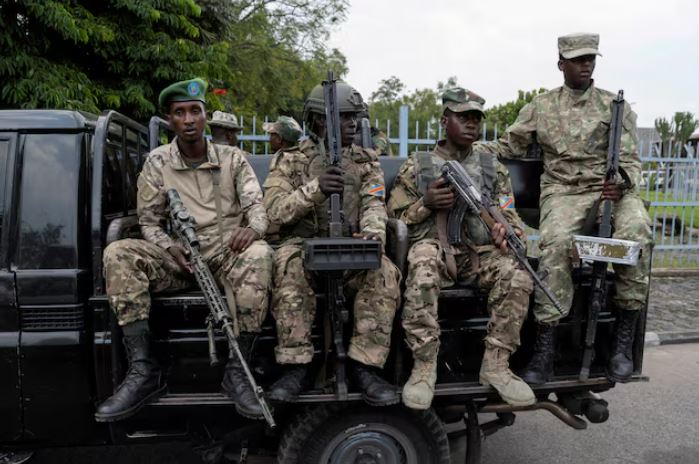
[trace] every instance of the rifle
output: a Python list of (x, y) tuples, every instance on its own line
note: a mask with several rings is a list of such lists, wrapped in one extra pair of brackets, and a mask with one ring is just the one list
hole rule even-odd
[[(457, 218), (462, 218), (464, 212), (468, 211), (478, 216), (480, 220), (487, 230), (491, 231), (494, 225), (498, 223), (505, 227), (505, 239), (510, 250), (519, 263), (530, 275), (535, 283), (544, 293), (558, 310), (563, 312), (562, 306), (550, 289), (544, 283), (528, 262), (525, 245), (503, 215), (499, 205), (494, 204), (491, 199), (483, 196), (477, 185), (458, 161), (452, 160), (445, 163), (442, 167), (442, 175), (454, 188), (458, 195), (457, 204), (452, 214)], [(448, 234), (449, 244), (461, 244), (461, 221), (454, 221), (450, 215)]]
[(210, 359), (212, 363), (216, 360), (215, 349), (213, 342), (213, 324), (220, 325), (228, 340), (231, 350), (239, 359), (256, 397), (257, 401), (261, 408), (265, 419), (272, 429), (276, 426), (272, 413), (264, 398), (264, 390), (258, 386), (243, 355), (238, 344), (234, 329), (234, 321), (230, 314), (227, 306), (222, 297), (217, 284), (209, 268), (199, 250), (199, 241), (194, 228), (194, 220), (184, 205), (176, 189), (168, 189), (167, 196), (170, 208), (170, 217), (172, 226), (177, 236), (189, 252), (189, 258), (194, 268), (194, 275), (204, 295), (211, 313), (207, 324), (209, 328), (209, 349), (214, 348), (214, 353), (210, 353)]
[[(602, 307), (606, 305), (607, 293), (607, 275), (608, 261), (596, 260), (593, 264), (593, 276), (585, 339), (585, 345), (581, 369), (579, 375), (579, 380), (587, 380), (589, 377), (591, 364), (594, 356), (594, 346), (598, 321)], [(617, 97), (612, 102), (612, 114), (610, 128), (605, 181), (615, 180), (619, 171), (619, 158), (624, 107), (623, 90), (619, 90)], [(612, 235), (612, 213), (613, 203), (610, 199), (601, 201), (602, 212), (597, 237), (608, 240)]]
[(368, 118), (362, 118), (360, 122), (361, 134), (361, 144), (363, 148), (368, 148), (373, 150), (374, 146), (371, 135), (371, 128), (370, 123)]

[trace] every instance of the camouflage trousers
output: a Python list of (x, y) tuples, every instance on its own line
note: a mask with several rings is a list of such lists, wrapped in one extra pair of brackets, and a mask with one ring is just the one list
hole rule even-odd
[[(436, 360), (439, 348), (440, 327), (438, 323), (438, 299), (441, 288), (455, 285), (448, 273), (443, 249), (439, 241), (434, 239), (422, 239), (412, 245), (408, 255), (408, 272), (402, 318), (402, 324), (406, 333), (406, 340), (416, 359), (428, 362)], [(486, 341), (513, 353), (520, 344), (520, 330), (527, 315), (530, 295), (533, 289), (533, 281), (527, 272), (521, 269), (513, 258), (500, 252), (493, 247), (478, 254), (479, 264), (476, 272), (479, 287), (489, 289), (488, 306), (490, 317), (487, 327)], [(455, 255), (458, 271), (457, 276), (460, 280), (468, 278), (472, 273), (472, 264), (468, 254)]]
[[(103, 257), (107, 296), (120, 326), (149, 318), (151, 303), (150, 292), (159, 292), (183, 289), (196, 284), (193, 276), (183, 271), (173, 257), (165, 250), (145, 240), (127, 239), (114, 242), (105, 249)], [(268, 297), (272, 274), (273, 251), (265, 241), (257, 240), (241, 253), (231, 253), (227, 246), (223, 254), (218, 253), (206, 261), (220, 286), (226, 281), (232, 290), (236, 301), (238, 328), (244, 332), (259, 332), (268, 308)]]
[[(354, 328), (348, 353), (349, 357), (366, 365), (383, 367), (389, 352), (392, 326), (400, 295), (400, 272), (388, 258), (383, 256), (380, 268), (361, 272), (346, 272), (344, 278), (346, 296), (354, 296)], [(315, 293), (312, 288), (313, 276), (304, 270), (302, 246), (286, 244), (277, 249), (275, 255), (274, 287), (272, 294), (272, 309), (276, 322), (278, 345), (275, 349), (276, 359), (281, 364), (306, 364), (311, 362), (314, 352), (311, 340), (311, 331), (316, 312)]]
[[(545, 282), (557, 297), (566, 311), (561, 314), (538, 288), (536, 292), (534, 313), (538, 321), (546, 323), (554, 323), (569, 313), (573, 301), (574, 289), (571, 274), (572, 235), (581, 234), (588, 211), (599, 196), (599, 191), (590, 193), (573, 195), (558, 194), (543, 197), (541, 204), (540, 239), (539, 245), (541, 252), (539, 270), (543, 272)], [(616, 294), (613, 301), (618, 308), (628, 310), (638, 310), (644, 307), (649, 282), (650, 260), (650, 249), (652, 242), (652, 236), (649, 217), (642, 201), (636, 194), (628, 193), (614, 205), (613, 214), (614, 238), (640, 242), (642, 247), (641, 258), (636, 266), (614, 265), (616, 277)]]

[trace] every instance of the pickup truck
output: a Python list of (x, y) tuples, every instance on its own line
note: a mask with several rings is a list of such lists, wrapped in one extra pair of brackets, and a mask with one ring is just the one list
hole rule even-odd
[[(483, 437), (514, 423), (516, 413), (544, 409), (576, 430), (608, 419), (608, 408), (599, 394), (616, 386), (604, 376), (616, 311), (610, 301), (600, 315), (590, 379), (579, 381), (590, 281), (590, 265), (581, 264), (574, 271), (576, 294), (572, 312), (559, 327), (554, 380), (534, 388), (539, 401), (531, 407), (515, 408), (503, 403), (493, 389), (477, 384), (487, 316), (485, 295), (466, 283), (442, 290), (439, 307), (442, 341), (435, 399), (432, 409), (419, 414), (400, 406), (380, 408), (366, 406), (352, 388), (344, 401), (337, 400), (332, 383), (321, 378), (292, 405), (274, 405), (277, 428), (269, 429), (263, 421), (251, 421), (236, 415), (233, 405), (220, 391), (222, 366), (211, 367), (205, 318), (209, 312), (201, 293), (195, 290), (154, 295), (151, 322), (158, 357), (167, 374), (168, 392), (129, 420), (107, 424), (94, 421), (95, 406), (111, 395), (125, 373), (125, 361), (120, 330), (108, 305), (102, 271), (102, 251), (112, 240), (139, 235), (136, 218), (136, 179), (148, 151), (164, 137), (157, 119), (148, 128), (114, 111), (98, 115), (62, 110), (0, 110), (0, 418), (0, 456), (17, 463), (32, 450), (52, 446), (135, 444), (188, 439), (200, 449), (204, 462), (245, 462), (248, 454), (276, 455), (279, 463), (379, 463), (440, 464), (450, 462), (448, 438), (465, 434), (467, 443), (466, 464), (478, 464)], [(530, 226), (537, 227), (540, 161), (507, 161), (520, 214)], [(273, 356), (275, 337), (273, 320), (267, 319), (250, 364), (260, 384), (265, 388), (280, 375)], [(412, 362), (399, 322), (395, 324), (393, 351), (383, 374), (399, 386), (408, 378)], [(387, 253), (403, 269), (408, 248), (405, 225), (394, 219), (389, 225)], [(522, 331), (523, 345), (512, 361), (515, 372), (530, 358), (535, 329), (530, 316)], [(642, 312), (634, 349), (635, 381), (641, 380), (646, 311)], [(323, 311), (319, 311), (313, 335), (318, 360), (328, 350), (323, 327)], [(387, 187), (391, 185), (404, 159), (381, 158)], [(268, 171), (271, 156), (251, 156), (249, 160), (262, 183)], [(226, 352), (223, 334), (217, 331), (215, 339), (220, 354)], [(610, 292), (615, 291), (610, 270)]]

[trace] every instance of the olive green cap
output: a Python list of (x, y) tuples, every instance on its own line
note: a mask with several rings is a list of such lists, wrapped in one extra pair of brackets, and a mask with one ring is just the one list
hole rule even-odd
[(207, 88), (207, 84), (201, 77), (189, 80), (174, 83), (162, 90), (159, 96), (159, 104), (161, 108), (165, 108), (170, 102), (193, 101), (200, 101), (205, 104), (206, 102), (205, 96)]
[(448, 109), (454, 112), (479, 111), (483, 116), (485, 115), (484, 110), (485, 99), (471, 91), (458, 87), (457, 87), (446, 90), (442, 95), (442, 111)]
[(589, 55), (597, 55), (602, 56), (599, 52), (599, 34), (585, 33), (576, 33), (567, 35), (558, 38), (558, 48), (559, 54), (565, 59), (571, 59), (582, 56)]
[(280, 116), (276, 122), (265, 122), (263, 125), (263, 130), (269, 133), (276, 133), (284, 140), (293, 143), (297, 142), (303, 133), (303, 130), (299, 124), (294, 118), (287, 116)]

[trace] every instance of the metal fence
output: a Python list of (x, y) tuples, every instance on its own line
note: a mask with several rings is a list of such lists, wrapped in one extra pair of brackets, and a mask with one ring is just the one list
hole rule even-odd
[[(639, 146), (639, 153), (648, 154), (642, 158), (642, 171), (641, 196), (648, 204), (655, 245), (653, 266), (658, 267), (679, 267), (694, 268), (699, 267), (699, 157), (694, 148), (689, 146), (651, 144), (651, 146)], [(427, 122), (409, 121), (409, 107), (403, 106), (400, 110), (397, 128), (389, 121), (372, 121), (374, 126), (386, 133), (393, 146), (393, 152), (404, 158), (412, 151), (430, 149), (442, 135), (442, 129), (437, 118)], [(269, 154), (268, 135), (261, 130), (261, 124), (269, 119), (260, 120), (254, 117), (246, 121), (241, 117), (241, 122), (248, 132), (242, 132), (240, 138), (241, 147), (254, 154)], [(496, 140), (499, 134), (498, 126), (488, 126), (485, 121), (481, 131), (483, 140)], [(538, 241), (538, 230), (528, 230), (528, 237), (531, 242)], [(536, 252), (537, 248), (532, 242), (531, 251)]]

